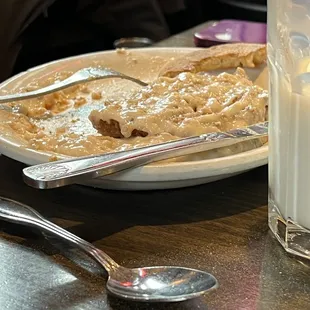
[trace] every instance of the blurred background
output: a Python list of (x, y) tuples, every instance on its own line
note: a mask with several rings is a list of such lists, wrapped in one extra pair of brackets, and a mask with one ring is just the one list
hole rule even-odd
[(266, 0), (125, 0), (29, 0), (25, 1), (15, 0), (0, 0), (0, 38), (1, 42), (0, 65), (2, 69), (0, 73), (0, 82), (12, 75), (29, 68), (53, 60), (79, 54), (102, 50), (112, 49), (114, 40), (124, 37), (146, 37), (156, 42), (209, 20), (232, 19), (266, 22)]

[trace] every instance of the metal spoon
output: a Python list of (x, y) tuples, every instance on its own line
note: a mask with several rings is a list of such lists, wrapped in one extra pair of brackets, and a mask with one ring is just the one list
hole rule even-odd
[(123, 267), (118, 264), (105, 253), (90, 243), (76, 236), (46, 219), (36, 211), (28, 206), (6, 198), (0, 197), (0, 218), (9, 221), (35, 227), (58, 236), (74, 244), (95, 260), (105, 268), (109, 275), (107, 283), (107, 288), (109, 292), (121, 298), (139, 301), (148, 301), (167, 302), (187, 300), (198, 296), (212, 289), (217, 288), (218, 284), (216, 278), (212, 275), (203, 271), (188, 268), (173, 266), (164, 266), (144, 267), (131, 269)]
[[(143, 86), (149, 85), (148, 84), (140, 80), (108, 68), (100, 68), (90, 67), (88, 68), (84, 68), (76, 72), (68, 78), (56, 83), (33, 91), (22, 93), (13, 94), (0, 96), (0, 103), (4, 103), (28, 99), (45, 95), (67, 88), (71, 86), (95, 80), (111, 78), (117, 78), (126, 79)], [(0, 106), (0, 108), (8, 110), (10, 108), (6, 106)]]

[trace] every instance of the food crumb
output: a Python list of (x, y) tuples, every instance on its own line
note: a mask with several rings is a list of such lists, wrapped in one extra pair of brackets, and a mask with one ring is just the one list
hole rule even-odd
[(81, 88), (81, 92), (86, 94), (90, 93), (90, 92), (89, 88), (85, 85), (84, 84)]
[(85, 104), (86, 103), (86, 99), (83, 97), (79, 97), (75, 99), (74, 102), (74, 107), (77, 108)]
[(55, 155), (49, 157), (49, 162), (57, 161), (58, 159), (59, 158)]
[(93, 100), (98, 100), (102, 98), (101, 92), (97, 91), (93, 91), (95, 92), (92, 92), (91, 96)]
[(56, 133), (59, 134), (64, 134), (65, 133), (67, 129), (64, 127), (60, 127), (56, 129)]
[(116, 51), (117, 54), (123, 54), (128, 55), (129, 54), (127, 50), (124, 48), (117, 48)]

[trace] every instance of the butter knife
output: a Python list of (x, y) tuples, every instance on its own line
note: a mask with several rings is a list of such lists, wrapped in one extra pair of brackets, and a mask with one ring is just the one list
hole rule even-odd
[(191, 154), (228, 146), (238, 143), (250, 140), (264, 137), (268, 135), (268, 121), (243, 128), (236, 129), (226, 132), (220, 132), (210, 133), (160, 144), (119, 152), (84, 157), (80, 157), (52, 162), (31, 166), (23, 169), (23, 175), (25, 183), (32, 187), (40, 189), (47, 189), (65, 186), (71, 184), (77, 184), (92, 178), (96, 178), (111, 174), (153, 162), (162, 160)]

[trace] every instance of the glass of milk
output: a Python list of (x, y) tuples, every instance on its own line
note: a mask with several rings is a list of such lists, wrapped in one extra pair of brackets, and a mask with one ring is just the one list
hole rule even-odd
[(310, 259), (310, 0), (268, 0), (268, 65), (270, 81), (269, 86), (269, 176), (269, 225), (272, 231), (284, 248), (288, 252)]

